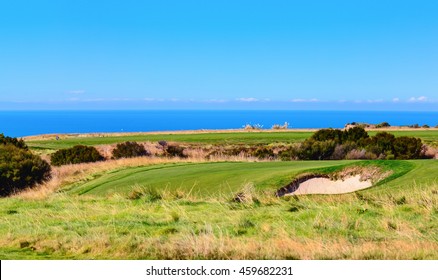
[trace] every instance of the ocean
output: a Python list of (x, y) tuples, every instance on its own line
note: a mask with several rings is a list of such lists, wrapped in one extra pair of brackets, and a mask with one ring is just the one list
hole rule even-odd
[(162, 110), (135, 111), (118, 111), (0, 111), (0, 133), (14, 137), (20, 137), (32, 135), (60, 133), (123, 132), (171, 131), (180, 130), (215, 129), (238, 129), (243, 127), (247, 124), (260, 125), (264, 128), (270, 128), (275, 124), (289, 123), (289, 128), (342, 128), (347, 123), (355, 122), (380, 123), (385, 121), (393, 125), (427, 124), (432, 127), (438, 125), (438, 112), (401, 112), (395, 111), (391, 112), (371, 111), (325, 111), (269, 110)]

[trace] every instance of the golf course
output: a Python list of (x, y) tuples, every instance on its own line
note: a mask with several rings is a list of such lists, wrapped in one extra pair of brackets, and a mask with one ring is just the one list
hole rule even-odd
[[(116, 145), (127, 141), (143, 143), (146, 149), (159, 151), (142, 157), (120, 158), (108, 157), (95, 162), (53, 165), (50, 180), (18, 193), (0, 199), (0, 259), (438, 259), (438, 161), (432, 158), (407, 160), (396, 159), (286, 160), (279, 157), (255, 157), (251, 147), (276, 150), (296, 148), (313, 135), (314, 131), (190, 131), (192, 132), (169, 133), (65, 135), (51, 135), (28, 137), (24, 139), (31, 152), (48, 159), (55, 153), (79, 145), (95, 147), (100, 151), (113, 151)], [(355, 175), (366, 176), (371, 185), (359, 190), (332, 194), (295, 195), (290, 191), (284, 195), (278, 195), (278, 191), (297, 180), (318, 176), (341, 182)], [(397, 137), (417, 137), (433, 151), (438, 145), (438, 129), (389, 131)], [(169, 156), (163, 147), (173, 145), (185, 148), (185, 156)], [(226, 154), (231, 149), (242, 149), (249, 153)], [(371, 137), (379, 131), (369, 131)]]

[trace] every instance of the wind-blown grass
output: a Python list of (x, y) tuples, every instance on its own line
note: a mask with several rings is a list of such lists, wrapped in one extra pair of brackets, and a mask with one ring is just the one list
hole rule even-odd
[(243, 203), (232, 202), (227, 198), (200, 199), (186, 194), (178, 196), (162, 193), (152, 199), (149, 192), (135, 198), (116, 195), (108, 198), (75, 196), (56, 194), (45, 200), (27, 200), (19, 197), (1, 200), (0, 231), (0, 259), (30, 259), (180, 259), (436, 259), (438, 255), (437, 185), (405, 185), (404, 191), (395, 195), (389, 192), (324, 196), (277, 198), (260, 195), (251, 202)]

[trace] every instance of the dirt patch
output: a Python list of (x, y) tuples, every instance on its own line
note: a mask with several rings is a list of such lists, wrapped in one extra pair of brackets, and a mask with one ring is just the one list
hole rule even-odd
[(383, 171), (377, 167), (364, 167), (356, 166), (354, 167), (349, 167), (337, 172), (329, 174), (305, 174), (299, 177), (286, 186), (280, 189), (276, 192), (276, 196), (312, 194), (337, 194), (348, 193), (371, 187), (379, 181), (387, 177), (393, 173), (390, 171)]

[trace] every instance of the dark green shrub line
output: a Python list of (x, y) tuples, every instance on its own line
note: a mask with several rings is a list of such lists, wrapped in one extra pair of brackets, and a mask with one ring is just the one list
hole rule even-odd
[(146, 150), (143, 145), (138, 144), (137, 142), (132, 142), (128, 141), (124, 143), (117, 144), (116, 148), (113, 151), (113, 158), (117, 159), (122, 158), (128, 158), (144, 156), (151, 156), (150, 152), (146, 151)]
[(61, 149), (54, 153), (51, 157), (51, 161), (52, 165), (57, 166), (68, 164), (84, 163), (91, 162), (95, 162), (104, 160), (104, 157), (98, 152), (96, 148), (82, 145), (78, 145), (68, 149)]
[(4, 145), (9, 144), (16, 146), (18, 148), (28, 150), (28, 146), (25, 143), (23, 139), (19, 139), (11, 137), (5, 136), (4, 135), (2, 132), (0, 135), (0, 145)]
[(344, 131), (337, 129), (322, 129), (314, 133), (310, 138), (305, 140), (298, 148), (291, 147), (281, 152), (279, 157), (283, 160), (299, 159), (304, 160), (326, 160), (333, 159), (337, 160), (346, 159), (418, 159), (425, 158), (425, 147), (420, 138), (408, 137), (404, 136), (398, 137), (386, 132), (380, 132), (371, 138), (362, 127), (355, 127)]

